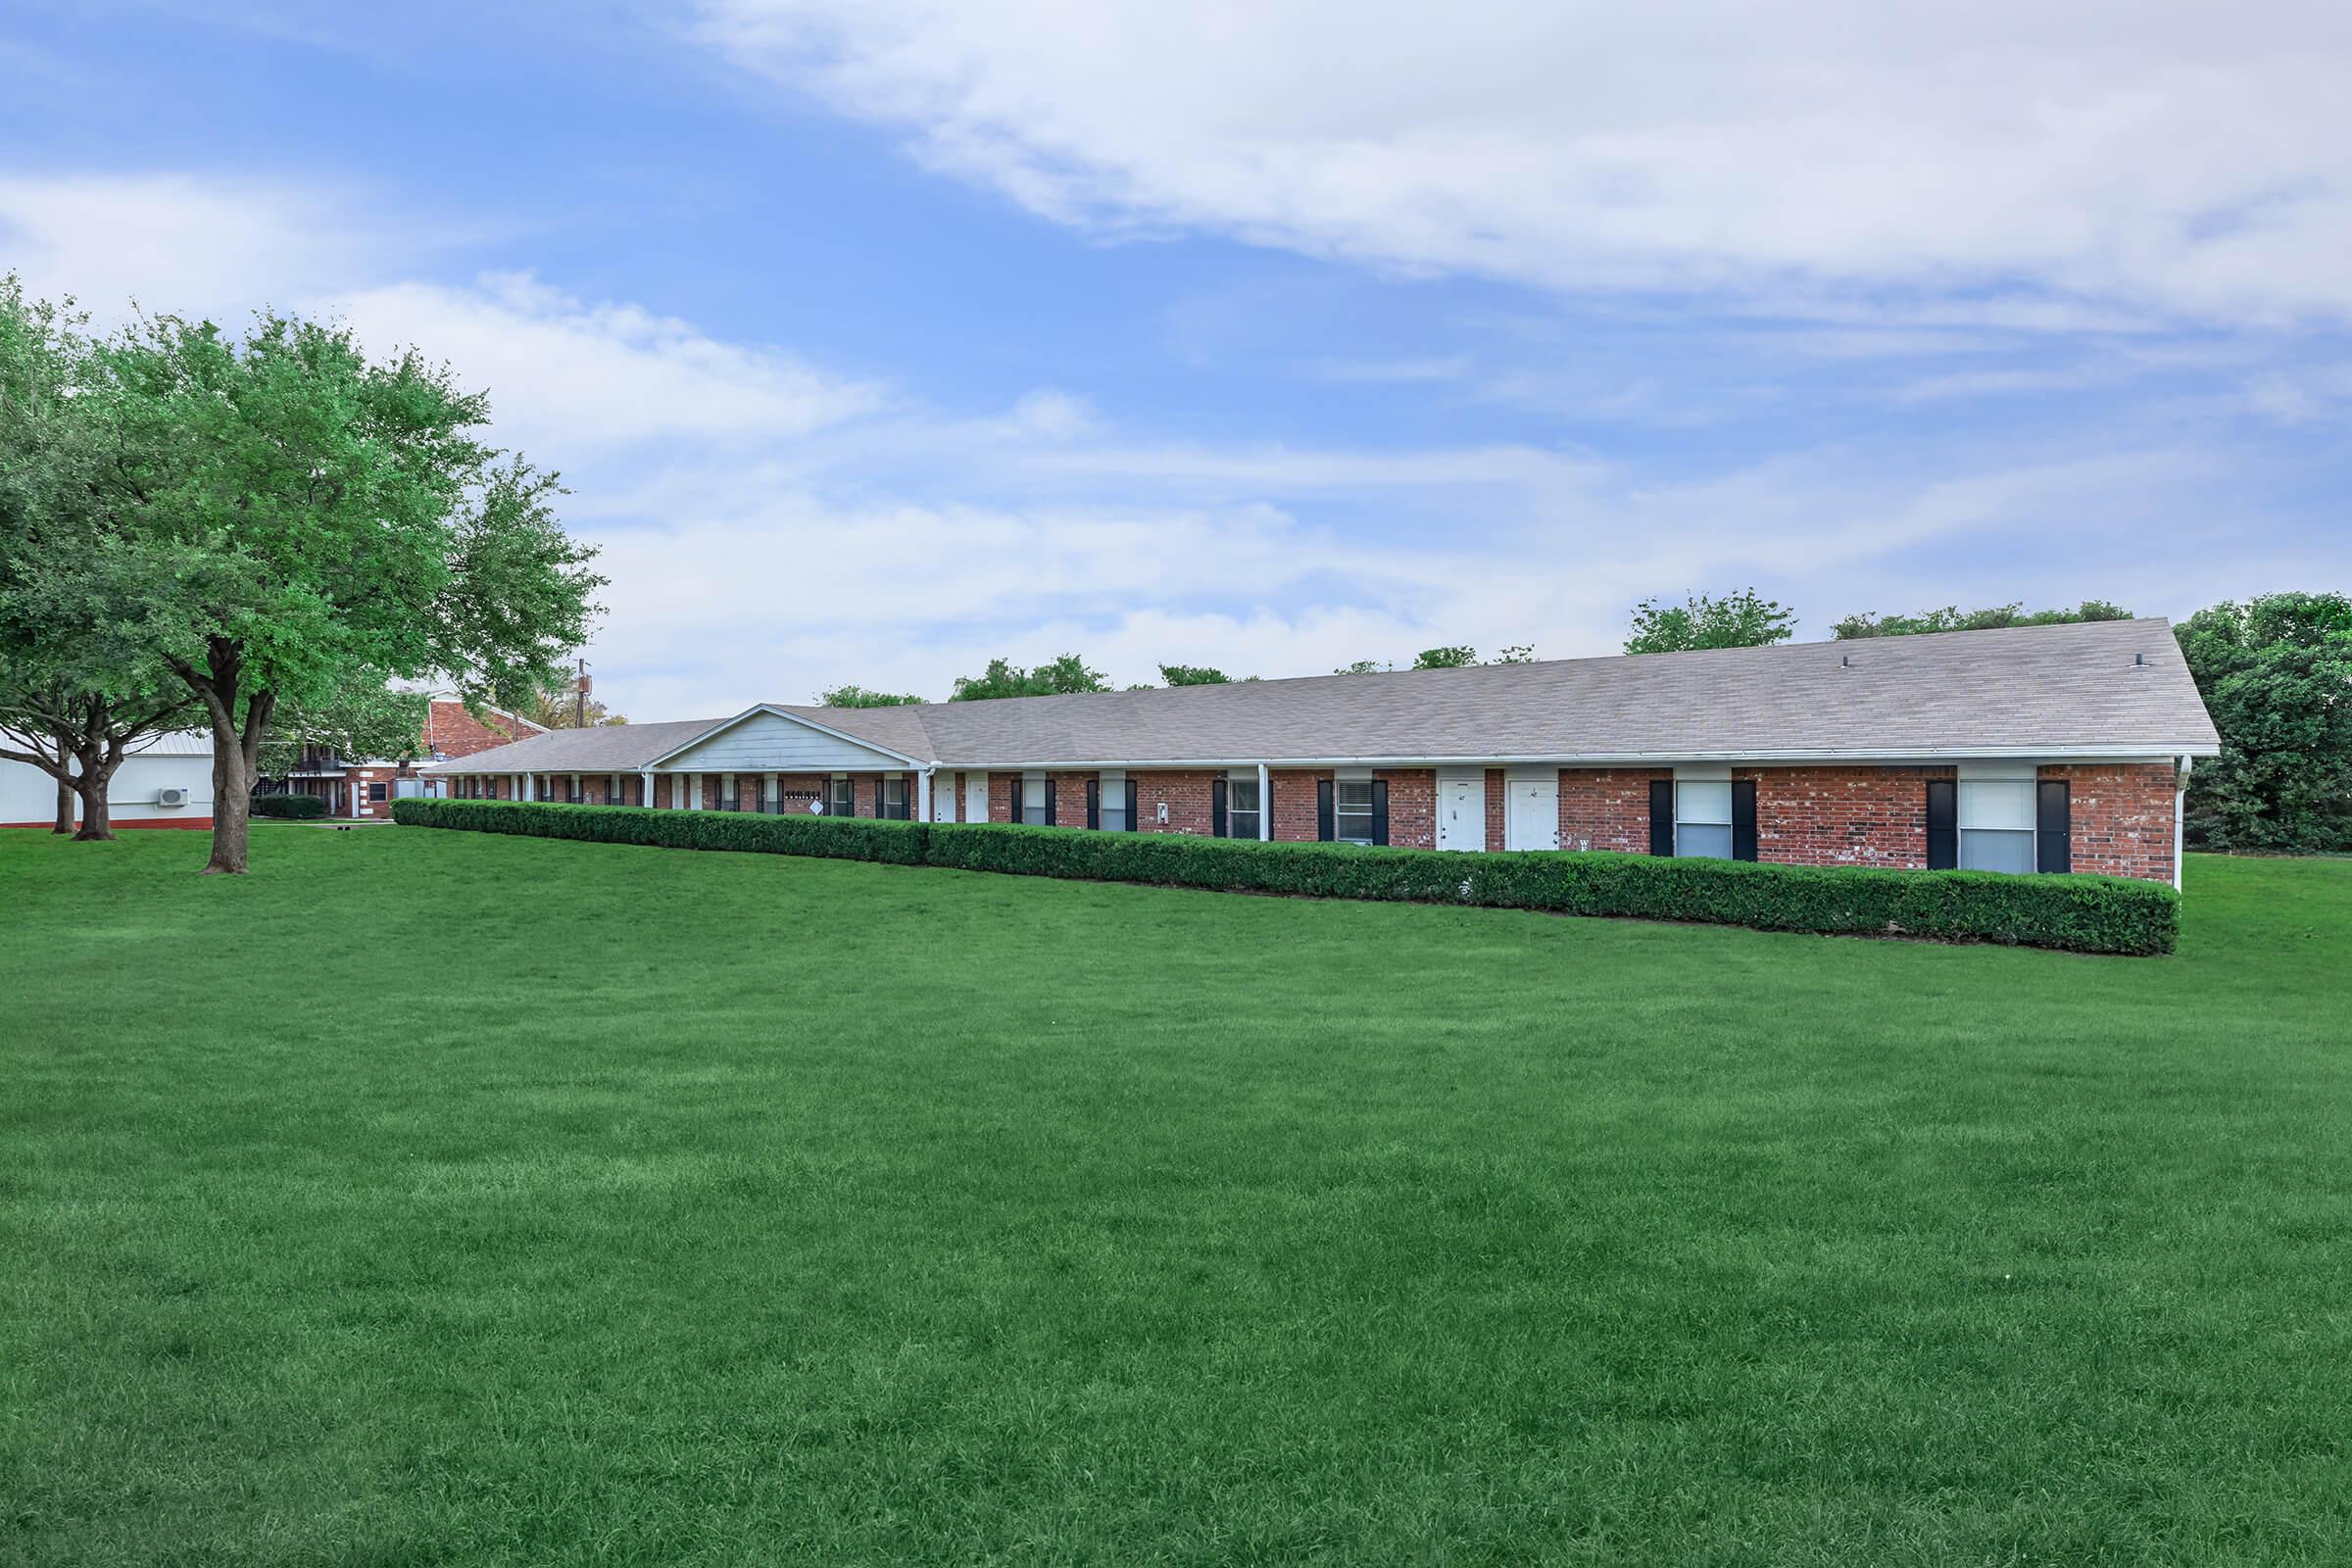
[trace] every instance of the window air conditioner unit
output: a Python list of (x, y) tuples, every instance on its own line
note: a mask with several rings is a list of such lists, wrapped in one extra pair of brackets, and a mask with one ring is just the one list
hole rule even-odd
[(160, 807), (184, 807), (188, 800), (188, 792), (185, 788), (175, 787), (159, 788), (156, 804)]

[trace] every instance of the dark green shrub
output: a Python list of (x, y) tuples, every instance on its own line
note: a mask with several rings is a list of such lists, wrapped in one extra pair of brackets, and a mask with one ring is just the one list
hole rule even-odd
[(1012, 825), (931, 826), (926, 862), (977, 870), (1339, 898), (1518, 907), (1551, 912), (1735, 924), (1758, 929), (1992, 942), (2116, 954), (2171, 953), (2177, 935), (2178, 894), (2161, 884), (2113, 877), (1815, 867), (1608, 853), (1525, 852), (1449, 855), (1406, 849), (1214, 840), (1156, 834), (1089, 832)]
[(485, 801), (412, 799), (392, 803), (396, 823), (555, 838), (685, 849), (742, 851), (917, 864), (923, 860), (923, 824), (885, 820)]
[(327, 802), (322, 798), (306, 794), (254, 796), (251, 801), (251, 812), (255, 817), (306, 820), (323, 819), (327, 814)]
[(2174, 950), (2179, 896), (2161, 884), (2098, 876), (1828, 868), (1604, 853), (1528, 852), (1465, 855), (1322, 844), (1268, 843), (995, 824), (962, 825), (490, 802), (411, 800), (394, 803), (400, 823), (611, 842), (818, 856), (1016, 874), (1319, 897), (1514, 907), (1560, 913), (1732, 924), (1759, 929), (1991, 942), (2111, 954), (2157, 954)]

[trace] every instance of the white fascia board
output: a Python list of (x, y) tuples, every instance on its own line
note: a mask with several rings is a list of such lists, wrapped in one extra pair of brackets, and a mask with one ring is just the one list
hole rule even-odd
[(1961, 760), (2019, 759), (2053, 764), (2097, 761), (2168, 761), (2177, 757), (2217, 756), (2218, 745), (2138, 744), (2112, 746), (1961, 747), (1889, 750), (1802, 749), (1590, 754), (1390, 757), (1111, 759), (1046, 762), (1016, 761), (942, 760), (932, 765), (947, 769), (1076, 771), (1105, 769), (1202, 769), (1265, 766), (1282, 769), (1350, 767), (1394, 768), (1551, 766), (1570, 767), (1632, 766), (1667, 767), (1677, 763), (1717, 762), (1758, 765), (1955, 763)]
[(716, 723), (643, 764), (647, 768), (658, 768), (667, 761), (753, 717), (765, 713), (826, 735), (850, 745), (898, 760), (917, 768), (937, 765), (867, 739), (817, 722), (772, 705), (759, 704), (737, 714)]

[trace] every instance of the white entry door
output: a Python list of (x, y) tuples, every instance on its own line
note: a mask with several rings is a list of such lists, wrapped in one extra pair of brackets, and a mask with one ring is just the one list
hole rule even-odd
[(984, 772), (969, 772), (964, 775), (965, 783), (965, 797), (963, 820), (967, 822), (985, 822), (988, 818), (988, 774)]
[(1483, 851), (1486, 847), (1486, 819), (1483, 779), (1442, 778), (1439, 782), (1437, 848), (1443, 851)]
[(1512, 850), (1557, 850), (1558, 846), (1558, 788), (1556, 779), (1513, 779), (1506, 783), (1506, 847)]

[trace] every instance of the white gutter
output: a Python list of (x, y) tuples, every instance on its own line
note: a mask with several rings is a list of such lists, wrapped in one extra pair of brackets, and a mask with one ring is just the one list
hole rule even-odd
[(2186, 786), (2192, 763), (2191, 757), (2183, 756), (2178, 759), (2174, 848), (2174, 869), (2173, 884), (2177, 893), (2182, 890), (2184, 840), (2184, 807)]

